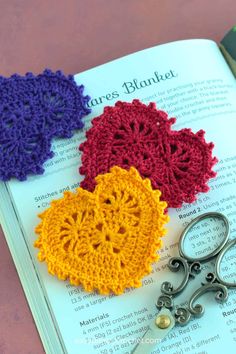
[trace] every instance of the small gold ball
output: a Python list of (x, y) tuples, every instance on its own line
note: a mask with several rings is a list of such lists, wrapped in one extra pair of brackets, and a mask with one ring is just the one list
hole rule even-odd
[(161, 315), (156, 318), (155, 323), (156, 324), (158, 328), (165, 329), (169, 327), (171, 323), (171, 322), (170, 318), (166, 315)]

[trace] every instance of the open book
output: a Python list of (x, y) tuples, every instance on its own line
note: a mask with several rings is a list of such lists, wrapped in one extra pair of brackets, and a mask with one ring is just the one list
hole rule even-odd
[[(133, 350), (135, 340), (143, 335), (150, 321), (157, 312), (155, 303), (160, 291), (160, 284), (170, 276), (166, 266), (169, 258), (176, 255), (179, 236), (184, 227), (195, 216), (207, 211), (219, 211), (228, 216), (231, 224), (231, 239), (236, 235), (236, 81), (232, 72), (216, 43), (209, 40), (196, 39), (175, 42), (147, 49), (97, 67), (74, 76), (76, 81), (85, 85), (86, 91), (92, 98), (89, 104), (93, 112), (85, 118), (86, 125), (83, 131), (76, 133), (70, 140), (55, 139), (53, 145), (55, 156), (44, 164), (45, 172), (42, 176), (31, 176), (24, 183), (13, 180), (6, 183), (0, 183), (0, 220), (26, 295), (46, 352), (50, 354), (66, 353), (71, 354), (128, 354)], [(125, 294), (118, 296), (105, 296), (89, 293), (49, 275), (45, 263), (39, 263), (36, 256), (38, 251), (32, 246), (37, 237), (33, 230), (40, 220), (36, 215), (49, 206), (50, 200), (60, 198), (65, 190), (75, 191), (83, 177), (78, 174), (80, 159), (78, 147), (85, 138), (85, 130), (89, 128), (91, 119), (102, 113), (104, 106), (114, 104), (117, 100), (132, 101), (135, 97), (145, 103), (156, 101), (158, 108), (167, 111), (169, 115), (178, 118), (173, 129), (190, 128), (195, 132), (203, 128), (206, 132), (206, 142), (214, 141), (215, 147), (213, 153), (220, 160), (213, 170), (218, 171), (217, 178), (210, 180), (210, 192), (198, 195), (198, 201), (191, 205), (185, 204), (181, 209), (169, 209), (170, 221), (167, 227), (168, 233), (164, 240), (164, 247), (160, 253), (161, 259), (153, 265), (153, 272), (143, 279), (143, 287), (136, 289), (128, 289)], [(186, 352), (216, 354), (227, 348), (230, 353), (234, 351), (236, 344), (236, 291), (230, 291), (229, 301), (222, 305), (215, 302), (212, 294), (200, 299), (206, 307), (206, 313), (202, 318), (192, 321), (185, 327), (176, 327), (166, 339), (158, 345), (153, 353), (181, 354)], [(189, 294), (184, 294), (187, 300)]]

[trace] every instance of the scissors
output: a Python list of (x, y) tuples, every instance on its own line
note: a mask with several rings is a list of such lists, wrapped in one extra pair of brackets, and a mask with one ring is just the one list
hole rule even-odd
[[(184, 276), (182, 281), (178, 287), (174, 289), (173, 285), (167, 281), (163, 282), (161, 286), (161, 294), (157, 301), (156, 306), (159, 311), (157, 315), (149, 325), (149, 327), (137, 344), (131, 354), (149, 354), (173, 328), (177, 325), (183, 326), (187, 324), (192, 317), (201, 317), (204, 313), (204, 307), (200, 304), (195, 304), (195, 301), (205, 293), (211, 291), (216, 292), (215, 299), (219, 302), (225, 302), (228, 297), (228, 288), (236, 288), (236, 282), (228, 282), (223, 279), (220, 274), (220, 266), (223, 258), (227, 251), (236, 244), (236, 239), (228, 241), (230, 233), (230, 226), (227, 217), (220, 213), (216, 212), (209, 212), (198, 216), (190, 222), (181, 234), (178, 246), (180, 256), (170, 258), (168, 265), (169, 269), (173, 272), (177, 272), (182, 268), (184, 272)], [(204, 220), (209, 219), (218, 218), (224, 227), (223, 237), (221, 243), (212, 251), (208, 254), (201, 257), (193, 257), (188, 255), (184, 249), (184, 243), (188, 234), (192, 228)], [(180, 307), (174, 305), (173, 299), (185, 289), (191, 277), (193, 278), (202, 271), (202, 263), (206, 262), (215, 258), (214, 271), (207, 274), (205, 279), (207, 283), (202, 283), (200, 287), (192, 294), (186, 306)]]

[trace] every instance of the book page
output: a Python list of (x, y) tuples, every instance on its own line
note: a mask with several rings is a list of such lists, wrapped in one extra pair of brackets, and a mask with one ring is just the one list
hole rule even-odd
[[(163, 281), (173, 279), (173, 275), (166, 267), (169, 257), (178, 255), (177, 245), (181, 231), (196, 215), (209, 211), (220, 211), (229, 217), (231, 225), (231, 238), (236, 236), (236, 160), (235, 143), (236, 121), (236, 85), (235, 80), (216, 44), (207, 40), (190, 40), (177, 42), (148, 49), (95, 68), (75, 76), (76, 81), (85, 85), (86, 91), (92, 98), (89, 104), (93, 112), (85, 118), (86, 128), (69, 139), (55, 139), (53, 145), (54, 157), (46, 162), (44, 175), (29, 177), (26, 182), (10, 181), (7, 185), (43, 287), (55, 318), (55, 322), (63, 338), (66, 350), (70, 354), (106, 354), (110, 353), (127, 354), (134, 348), (136, 339), (143, 335), (150, 321), (157, 312), (155, 304)], [(118, 100), (131, 101), (136, 97), (146, 103), (154, 100), (159, 107), (178, 119), (172, 129), (190, 128), (195, 132), (203, 128), (206, 132), (206, 142), (214, 141), (215, 147), (213, 153), (220, 160), (213, 170), (218, 172), (217, 178), (210, 180), (211, 191), (207, 193), (199, 195), (197, 202), (191, 205), (185, 204), (179, 209), (169, 209), (170, 221), (167, 226), (168, 232), (163, 240), (164, 246), (160, 253), (161, 259), (153, 265), (153, 272), (143, 279), (143, 286), (138, 289), (127, 289), (126, 293), (120, 296), (105, 296), (89, 293), (49, 275), (45, 263), (39, 263), (36, 258), (38, 250), (33, 248), (33, 244), (37, 237), (34, 232), (34, 227), (41, 221), (36, 215), (49, 207), (51, 200), (60, 198), (65, 190), (75, 191), (83, 177), (78, 174), (80, 163), (80, 156), (77, 148), (85, 138), (85, 129), (89, 128), (91, 119), (103, 112), (103, 106), (112, 105)], [(227, 347), (231, 353), (236, 343), (236, 324), (235, 320), (236, 302), (236, 291), (230, 290), (229, 301), (222, 305), (215, 302), (213, 293), (203, 297), (199, 300), (206, 308), (205, 314), (202, 318), (192, 320), (187, 326), (174, 328), (167, 338), (157, 346), (153, 353), (179, 354), (184, 352), (216, 354)], [(182, 296), (177, 298), (177, 304), (188, 300), (193, 291), (191, 286)], [(235, 270), (235, 257), (232, 266)]]

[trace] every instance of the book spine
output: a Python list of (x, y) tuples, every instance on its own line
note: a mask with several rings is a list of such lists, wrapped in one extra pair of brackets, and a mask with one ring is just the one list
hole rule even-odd
[(225, 36), (222, 40), (220, 44), (220, 48), (227, 62), (235, 76), (236, 78), (236, 26), (234, 26)]

